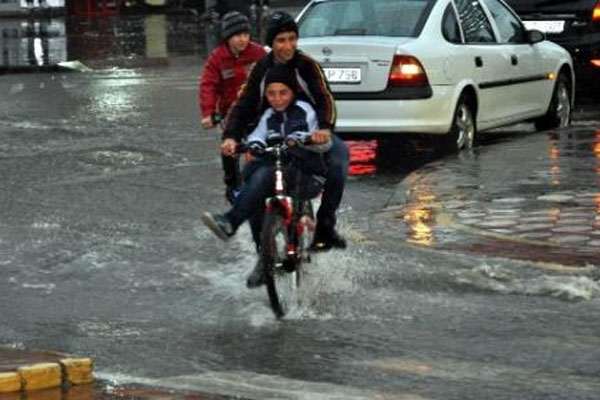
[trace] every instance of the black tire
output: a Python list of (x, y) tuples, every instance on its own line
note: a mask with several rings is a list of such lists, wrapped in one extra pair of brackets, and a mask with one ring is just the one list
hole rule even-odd
[(262, 256), (266, 267), (266, 286), (269, 299), (270, 305), (276, 317), (281, 318), (288, 314), (297, 304), (298, 298), (298, 293), (299, 275), (293, 265), (289, 265), (287, 261), (287, 246), (289, 239), (283, 216), (275, 213), (266, 213), (261, 235)]
[(569, 126), (571, 119), (571, 115), (572, 109), (571, 104), (572, 91), (569, 79), (567, 77), (564, 73), (560, 73), (556, 81), (556, 82), (548, 109), (545, 115), (535, 120), (535, 128), (539, 131), (553, 129), (561, 129)]
[(446, 138), (446, 143), (447, 151), (453, 153), (461, 150), (464, 148), (472, 148), (475, 144), (477, 133), (475, 119), (475, 114), (473, 104), (470, 97), (464, 92), (458, 99), (454, 114), (451, 128)]

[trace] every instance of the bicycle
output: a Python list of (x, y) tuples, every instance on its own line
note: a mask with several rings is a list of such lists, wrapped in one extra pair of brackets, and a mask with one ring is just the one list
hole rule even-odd
[(299, 143), (310, 144), (306, 141), (290, 136), (286, 138), (278, 133), (269, 133), (267, 140), (267, 147), (257, 146), (250, 143), (242, 147), (239, 151), (249, 151), (254, 155), (270, 157), (274, 162), (274, 172), (275, 178), (274, 195), (265, 200), (266, 207), (260, 242), (260, 256), (265, 264), (265, 281), (270, 305), (276, 317), (281, 318), (288, 314), (293, 307), (299, 303), (299, 291), (304, 274), (303, 265), (311, 262), (311, 255), (309, 251), (313, 238), (315, 227), (314, 211), (311, 200), (319, 194), (325, 181), (322, 177), (304, 173), (298, 168), (285, 168), (289, 148)]

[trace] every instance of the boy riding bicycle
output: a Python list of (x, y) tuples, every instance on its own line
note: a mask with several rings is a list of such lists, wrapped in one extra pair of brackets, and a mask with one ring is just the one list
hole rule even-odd
[[(298, 167), (310, 174), (325, 175), (329, 165), (328, 152), (332, 145), (328, 137), (322, 137), (318, 132), (318, 123), (315, 111), (309, 103), (296, 99), (297, 83), (294, 70), (287, 65), (276, 65), (268, 71), (265, 80), (265, 96), (270, 107), (264, 112), (257, 126), (247, 138), (248, 145), (266, 146), (267, 137), (270, 132), (274, 132), (300, 139), (310, 136), (311, 145), (298, 144), (291, 152), (299, 162)], [(234, 235), (239, 226), (246, 220), (250, 219), (253, 238), (259, 250), (260, 233), (264, 216), (264, 200), (273, 194), (274, 179), (273, 166), (267, 161), (257, 157), (244, 168), (244, 185), (233, 207), (224, 214), (204, 213), (202, 220), (219, 238), (225, 240)], [(247, 286), (251, 288), (264, 284), (264, 265), (259, 253), (259, 260), (247, 280)]]
[(264, 78), (270, 69), (279, 63), (294, 69), (297, 79), (297, 93), (298, 98), (311, 104), (316, 111), (319, 129), (316, 133), (323, 138), (331, 138), (332, 146), (330, 153), (330, 166), (327, 174), (320, 205), (317, 211), (317, 223), (312, 247), (313, 251), (325, 251), (333, 248), (340, 249), (346, 248), (346, 240), (336, 229), (337, 220), (336, 213), (341, 203), (346, 182), (349, 163), (349, 152), (344, 142), (333, 133), (336, 117), (335, 102), (322, 69), (318, 62), (298, 49), (298, 27), (293, 17), (286, 12), (276, 11), (268, 16), (265, 22), (265, 44), (271, 47), (271, 51), (255, 65), (240, 93), (236, 102), (231, 108), (224, 124), (222, 150), (223, 154), (235, 155), (237, 143), (243, 140), (247, 132), (247, 127), (258, 120), (266, 108), (264, 97)]

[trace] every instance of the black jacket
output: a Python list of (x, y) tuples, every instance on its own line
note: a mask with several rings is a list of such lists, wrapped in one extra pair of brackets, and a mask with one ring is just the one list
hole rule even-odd
[[(264, 81), (267, 71), (276, 63), (272, 50), (268, 55), (256, 64), (252, 70), (247, 82), (242, 88), (237, 100), (231, 108), (225, 122), (223, 137), (241, 140), (256, 123), (268, 105), (264, 98)], [(295, 68), (298, 84), (297, 93), (299, 99), (309, 102), (315, 108), (320, 129), (329, 129), (333, 130), (336, 118), (335, 102), (323, 72), (319, 64), (310, 57), (297, 50), (294, 56), (286, 65)]]

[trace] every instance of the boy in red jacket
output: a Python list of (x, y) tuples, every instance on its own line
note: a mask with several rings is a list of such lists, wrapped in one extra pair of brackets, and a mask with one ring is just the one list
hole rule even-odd
[[(203, 72), (200, 78), (199, 93), (199, 102), (202, 127), (206, 129), (214, 128), (215, 124), (214, 115), (219, 114), (224, 118), (227, 114), (232, 104), (237, 98), (238, 93), (254, 64), (265, 56), (266, 52), (261, 45), (250, 41), (250, 26), (248, 18), (240, 12), (233, 11), (224, 15), (221, 22), (221, 33), (222, 41), (220, 45), (212, 51), (204, 66)], [(226, 188), (225, 196), (231, 204), (235, 198), (235, 194), (240, 183), (239, 160), (234, 156), (222, 156), (222, 163)]]

